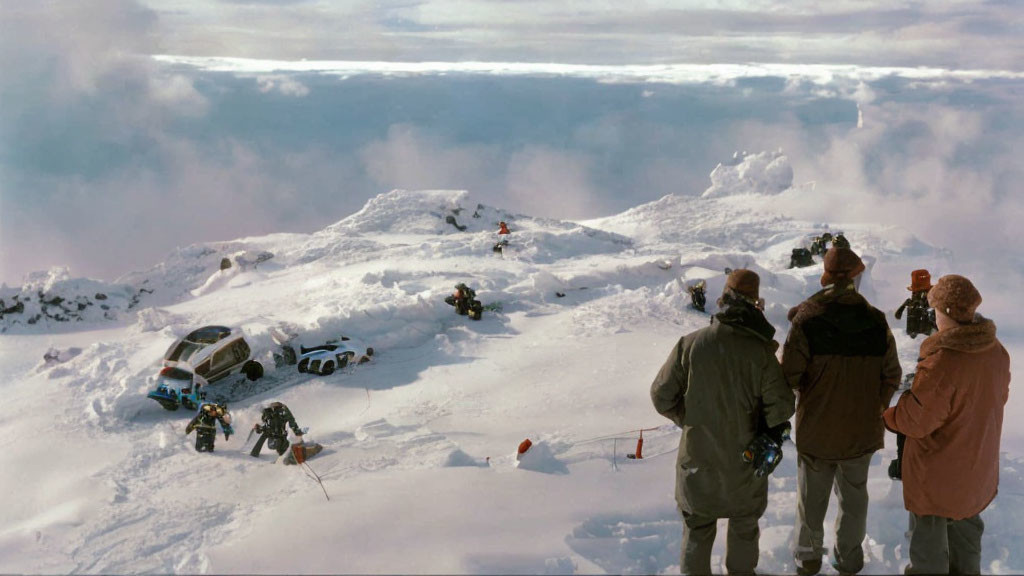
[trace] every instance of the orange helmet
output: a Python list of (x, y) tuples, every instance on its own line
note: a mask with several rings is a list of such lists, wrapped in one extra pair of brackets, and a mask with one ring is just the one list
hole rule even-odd
[(911, 277), (911, 285), (906, 288), (912, 292), (928, 291), (932, 286), (930, 282), (930, 274), (927, 269), (912, 270)]

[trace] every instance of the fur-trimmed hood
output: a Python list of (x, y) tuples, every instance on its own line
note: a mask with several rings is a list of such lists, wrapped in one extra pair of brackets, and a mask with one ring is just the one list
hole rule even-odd
[(922, 342), (920, 356), (924, 358), (945, 348), (963, 352), (976, 352), (984, 350), (996, 344), (996, 326), (993, 321), (976, 314), (973, 323), (961, 325), (935, 333)]
[(800, 304), (790, 309), (787, 315), (788, 320), (794, 325), (798, 325), (824, 313), (826, 309), (826, 305), (832, 302), (836, 302), (849, 305), (854, 304), (861, 304), (865, 307), (869, 306), (865, 298), (855, 291), (851, 282), (848, 287), (838, 288), (833, 285), (816, 293)]

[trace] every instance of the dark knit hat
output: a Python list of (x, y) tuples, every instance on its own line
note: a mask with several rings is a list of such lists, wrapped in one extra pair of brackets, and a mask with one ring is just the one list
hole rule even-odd
[(729, 273), (724, 288), (731, 289), (740, 295), (753, 301), (759, 300), (759, 277), (755, 272), (745, 269), (735, 269)]
[(859, 256), (850, 249), (832, 246), (826, 253), (824, 257), (824, 271), (820, 281), (822, 286), (827, 286), (841, 280), (850, 280), (854, 278), (865, 270), (865, 266)]
[(965, 277), (953, 274), (941, 277), (928, 293), (928, 303), (938, 311), (942, 312), (959, 323), (966, 324), (973, 321), (976, 309), (982, 301), (982, 297), (973, 284)]

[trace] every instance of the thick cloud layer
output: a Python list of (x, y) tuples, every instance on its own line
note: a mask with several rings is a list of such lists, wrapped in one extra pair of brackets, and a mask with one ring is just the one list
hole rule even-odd
[(391, 2), (354, 1), (329, 3), (309, 1), (232, 0), (220, 3), (203, 0), (145, 0), (167, 24), (163, 53), (202, 56), (324, 60), (565, 62), (626, 64), (676, 62), (753, 62), (832, 63), (1002, 69), (1020, 69), (1022, 48), (1019, 5), (1005, 1), (916, 2), (912, 0), (831, 2), (764, 0), (659, 0), (643, 2), (595, 2), (591, 0), (486, 0), (469, 3), (458, 0), (422, 0)]
[[(238, 16), (236, 29), (262, 39), (260, 55), (285, 59), (296, 48), (291, 42), (267, 42), (266, 26), (277, 17), (282, 37), (295, 32), (312, 3), (290, 2), (291, 17), (269, 2), (163, 4), (151, 10), (128, 0), (109, 0), (81, 7), (71, 4), (2, 4), (7, 33), (1, 36), (0, 115), (0, 282), (17, 283), (28, 270), (71, 264), (75, 273), (109, 278), (153, 264), (176, 245), (279, 231), (312, 231), (352, 213), (368, 198), (392, 188), (461, 188), (492, 204), (544, 216), (584, 218), (610, 214), (670, 193), (699, 194), (709, 185), (708, 173), (736, 150), (784, 150), (791, 159), (796, 181), (816, 181), (813, 198), (780, 198), (793, 214), (828, 221), (880, 220), (907, 227), (928, 241), (952, 248), (968, 267), (987, 261), (1013, 271), (1022, 269), (1019, 189), (1024, 121), (1018, 73), (810, 66), (676, 66), (655, 73), (635, 66), (590, 68), (482, 65), (476, 73), (459, 63), (435, 65), (420, 73), (351, 71), (342, 76), (318, 72), (324, 68), (309, 60), (306, 73), (240, 65), (230, 73), (148, 58), (187, 45), (182, 35), (201, 35), (212, 43), (191, 55), (245, 56), (244, 44), (217, 26), (229, 15)], [(345, 14), (364, 35), (400, 27), (421, 42), (434, 31), (472, 28), (495, 10), (516, 10), (517, 18), (492, 22), (497, 34), (573, 8), (559, 3), (538, 12), (486, 2), (467, 16), (441, 1), (391, 8), (383, 19), (372, 5), (350, 4)], [(957, 29), (990, 26), (1004, 6), (967, 4), (939, 10), (914, 6), (900, 8)], [(342, 56), (420, 60), (454, 51), (388, 52), (380, 46), (410, 46), (402, 33)], [(790, 20), (836, 20), (822, 31), (846, 30), (837, 15), (867, 8), (859, 3), (815, 15), (790, 13)], [(308, 33), (309, 54), (327, 54), (317, 39), (317, 23)], [(583, 12), (595, 24), (615, 13), (608, 7)], [(463, 59), (488, 57), (484, 45), (457, 53)], [(1003, 66), (996, 58), (973, 61), (972, 71)], [(602, 52), (579, 51), (565, 61), (598, 60)], [(775, 34), (804, 25), (770, 23)], [(638, 31), (645, 13), (622, 21)], [(753, 26), (740, 10), (732, 27)], [(905, 54), (881, 64), (907, 64), (914, 60)], [(995, 35), (996, 48), (1018, 42)], [(523, 48), (524, 61), (540, 54)], [(322, 22), (342, 16), (329, 10)], [(668, 33), (651, 22), (653, 34)]]

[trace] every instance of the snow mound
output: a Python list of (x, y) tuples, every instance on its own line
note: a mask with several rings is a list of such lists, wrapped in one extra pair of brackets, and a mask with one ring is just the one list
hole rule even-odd
[(720, 164), (709, 174), (713, 185), (701, 195), (705, 198), (749, 194), (772, 195), (778, 194), (792, 186), (793, 178), (793, 171), (788, 159), (781, 151), (752, 154), (736, 152), (733, 157), (733, 162), (729, 164)]
[(448, 456), (444, 464), (447, 467), (490, 467), (489, 459), (474, 457), (459, 449), (454, 449)]
[(759, 251), (783, 239), (791, 243), (815, 230), (809, 222), (806, 229), (792, 219), (773, 212), (764, 203), (762, 197), (742, 197), (702, 198), (678, 195), (668, 195), (658, 200), (632, 208), (618, 215), (582, 222), (588, 226), (616, 233), (633, 239), (635, 243), (646, 244), (651, 248), (662, 249), (664, 244), (676, 245), (681, 244), (704, 245), (707, 250), (726, 249), (730, 250)]
[(428, 190), (410, 191), (396, 189), (378, 196), (368, 201), (361, 210), (325, 229), (325, 232), (361, 234), (372, 232), (383, 232), (417, 234), (438, 234), (449, 230), (453, 232), (458, 231), (454, 225), (446, 221), (446, 217), (450, 216), (457, 222), (471, 215), (463, 213), (468, 200), (468, 192), (463, 190)]
[[(146, 270), (132, 272), (119, 278), (118, 282), (133, 286), (147, 294), (146, 303), (152, 306), (164, 306), (174, 304), (194, 297), (193, 291), (198, 291), (200, 295), (225, 286), (220, 280), (242, 272), (255, 271), (262, 273), (280, 269), (295, 262), (296, 254), (280, 255), (284, 248), (291, 248), (300, 246), (311, 237), (307, 234), (272, 234), (266, 236), (219, 242), (198, 243), (176, 249), (162, 262)], [(222, 271), (222, 262), (226, 259), (232, 266)]]
[(554, 451), (549, 443), (543, 441), (539, 441), (532, 444), (526, 452), (518, 455), (518, 459), (516, 466), (518, 469), (527, 470), (549, 474), (569, 474), (569, 469), (565, 463), (556, 458)]
[(145, 308), (137, 313), (136, 329), (141, 333), (150, 332), (156, 332), (164, 329), (169, 326), (184, 326), (188, 321), (188, 317), (180, 314), (176, 314), (167, 310), (159, 308)]

